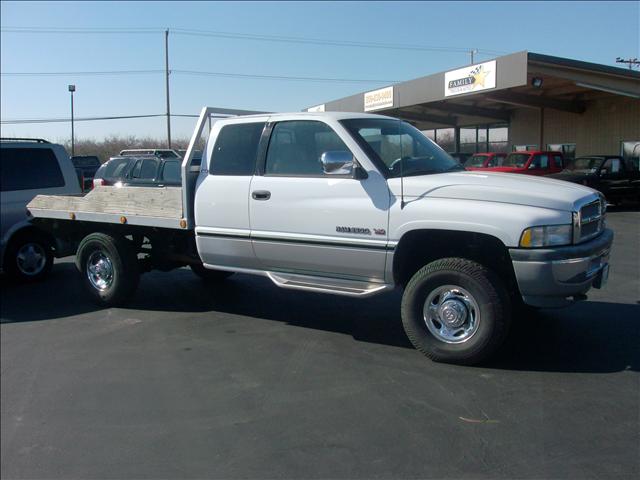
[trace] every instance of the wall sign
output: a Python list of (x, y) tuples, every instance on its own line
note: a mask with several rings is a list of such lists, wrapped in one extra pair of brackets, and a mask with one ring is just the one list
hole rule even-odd
[(321, 104), (307, 109), (307, 112), (325, 112), (325, 104)]
[(468, 93), (473, 93), (484, 90), (496, 88), (496, 60), (492, 61), (474, 65), (445, 73), (445, 97), (450, 96)]
[(364, 110), (365, 112), (377, 110), (385, 108), (393, 107), (393, 86), (392, 86), (365, 93), (364, 96)]

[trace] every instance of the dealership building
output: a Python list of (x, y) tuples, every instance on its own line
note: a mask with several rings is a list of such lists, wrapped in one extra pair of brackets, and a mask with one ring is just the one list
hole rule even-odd
[(332, 111), (371, 112), (400, 118), (413, 124), (449, 152), (484, 152), (488, 151), (541, 150), (561, 151), (568, 157), (599, 154), (622, 155), (629, 157), (640, 157), (640, 72), (626, 69), (533, 53), (525, 51), (502, 56), (492, 60), (395, 84), (384, 88), (358, 94), (312, 107), (307, 111)]

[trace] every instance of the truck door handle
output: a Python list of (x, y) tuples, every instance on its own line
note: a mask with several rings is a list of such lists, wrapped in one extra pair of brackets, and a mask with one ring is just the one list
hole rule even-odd
[(266, 200), (270, 199), (271, 193), (271, 192), (264, 190), (257, 190), (252, 192), (252, 198), (256, 200)]

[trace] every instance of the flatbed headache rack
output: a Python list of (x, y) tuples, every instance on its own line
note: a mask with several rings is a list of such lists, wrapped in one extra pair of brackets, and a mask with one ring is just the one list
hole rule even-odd
[(194, 228), (193, 198), (198, 172), (191, 172), (191, 166), (196, 146), (211, 118), (226, 118), (243, 115), (265, 114), (268, 112), (223, 109), (212, 107), (204, 107), (201, 111), (181, 166), (182, 182), (181, 187), (96, 187), (84, 196), (70, 196), (38, 195), (26, 206), (34, 218), (44, 218), (62, 220), (134, 225), (185, 230)]

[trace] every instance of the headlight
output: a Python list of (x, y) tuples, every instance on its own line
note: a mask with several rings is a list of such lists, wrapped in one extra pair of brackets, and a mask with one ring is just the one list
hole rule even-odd
[(520, 240), (520, 246), (526, 248), (543, 247), (569, 245), (572, 243), (572, 225), (551, 225), (549, 226), (538, 226), (529, 228), (523, 231)]

